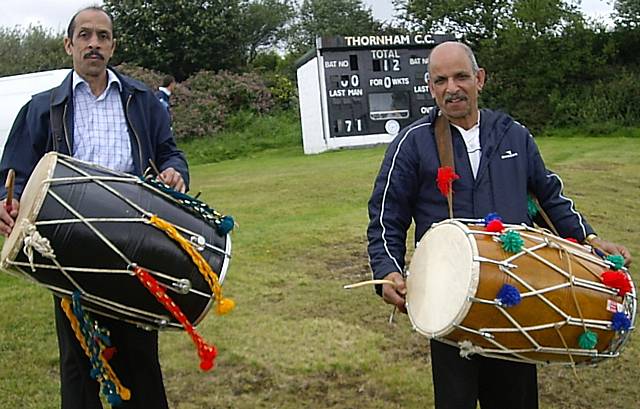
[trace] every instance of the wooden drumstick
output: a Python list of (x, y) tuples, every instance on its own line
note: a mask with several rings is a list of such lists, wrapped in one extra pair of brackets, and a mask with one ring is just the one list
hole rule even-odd
[(149, 164), (153, 170), (155, 173), (156, 171), (156, 176), (160, 176), (160, 171), (156, 165), (156, 163), (152, 160), (154, 159), (149, 159)]
[(9, 169), (5, 183), (5, 187), (7, 192), (7, 196), (4, 207), (9, 214), (13, 209), (12, 205), (14, 192), (15, 175), (15, 171), (13, 169)]
[(368, 285), (387, 284), (390, 285), (395, 288), (397, 284), (393, 281), (384, 279), (378, 279), (376, 280), (370, 280), (343, 286), (344, 289), (351, 289), (360, 287)]

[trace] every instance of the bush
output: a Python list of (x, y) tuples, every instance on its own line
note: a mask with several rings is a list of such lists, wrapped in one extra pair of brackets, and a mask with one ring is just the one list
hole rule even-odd
[(268, 88), (273, 98), (275, 106), (281, 109), (290, 109), (296, 107), (298, 99), (297, 88), (294, 82), (285, 76), (277, 73), (267, 73), (265, 76), (265, 80)]
[(609, 122), (624, 126), (638, 126), (640, 122), (640, 73), (619, 67), (605, 80), (598, 80), (586, 87), (582, 87), (570, 92), (553, 92), (549, 101), (554, 108), (553, 126), (569, 126), (577, 124), (594, 125)]
[[(242, 111), (258, 114), (268, 113), (274, 106), (274, 99), (268, 87), (257, 73), (236, 74), (225, 72), (215, 73), (208, 71), (201, 71), (183, 82), (177, 84), (171, 99), (173, 119), (173, 131), (176, 139), (189, 138), (201, 138), (215, 135), (223, 129), (230, 114)], [(164, 74), (134, 65), (122, 64), (115, 68), (124, 74), (132, 77), (144, 83), (155, 91), (161, 83)], [(288, 98), (287, 89), (288, 84), (275, 86), (279, 96), (276, 100), (279, 105), (283, 106), (279, 99)]]
[(247, 110), (259, 113), (265, 113), (271, 110), (273, 106), (273, 99), (263, 80), (255, 73), (234, 74), (227, 71), (222, 71), (218, 73), (214, 73), (210, 71), (201, 71), (196, 74), (185, 81), (183, 84), (193, 92), (207, 94), (224, 103), (226, 109), (233, 112), (243, 110)]

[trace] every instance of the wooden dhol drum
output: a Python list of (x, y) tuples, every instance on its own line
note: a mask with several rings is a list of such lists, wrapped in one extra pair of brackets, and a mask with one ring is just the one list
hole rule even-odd
[(136, 324), (147, 329), (182, 328), (181, 324), (169, 313), (141, 283), (129, 267), (134, 264), (147, 270), (167, 292), (192, 324), (197, 325), (204, 317), (214, 302), (211, 287), (184, 250), (163, 231), (150, 224), (149, 217), (155, 215), (172, 224), (182, 236), (191, 242), (218, 276), (218, 282), (224, 281), (231, 255), (231, 241), (228, 234), (219, 234), (216, 228), (195, 212), (189, 211), (176, 199), (152, 184), (131, 175), (114, 171), (55, 153), (48, 153), (38, 163), (24, 190), (15, 227), (5, 242), (1, 255), (1, 267), (5, 270), (31, 279), (61, 296), (70, 296), (75, 290), (81, 293), (83, 307), (94, 312)]
[[(634, 326), (637, 304), (636, 292), (629, 277), (630, 290), (624, 297), (618, 296), (618, 290), (604, 286), (599, 275), (610, 268), (611, 263), (591, 254), (589, 248), (558, 237), (545, 231), (525, 226), (505, 224), (504, 232), (517, 231), (524, 243), (519, 251), (511, 253), (504, 250), (500, 242), (500, 233), (490, 233), (479, 221), (451, 219), (435, 224), (422, 237), (411, 260), (406, 279), (407, 291), (406, 299), (409, 318), (415, 330), (428, 337), (459, 347), (461, 356), (466, 357), (475, 353), (496, 358), (532, 363), (588, 364), (618, 355)], [(516, 288), (520, 302), (512, 306), (505, 305), (498, 296), (505, 283)], [(628, 325), (626, 330), (613, 331), (613, 314), (623, 312)], [(594, 348), (580, 348), (579, 337), (589, 331)]]

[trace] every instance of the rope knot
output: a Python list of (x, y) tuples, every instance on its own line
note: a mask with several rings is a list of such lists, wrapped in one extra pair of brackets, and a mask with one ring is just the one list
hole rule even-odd
[(464, 340), (464, 341), (459, 342), (460, 352), (460, 357), (468, 359), (473, 355), (482, 352), (482, 348), (480, 347), (475, 346), (472, 342), (468, 340)]
[(55, 259), (55, 254), (48, 239), (40, 234), (37, 230), (36, 226), (25, 219), (22, 221), (22, 227), (25, 234), (23, 241), (23, 252), (28, 259), (32, 272), (35, 272), (34, 257), (34, 250), (41, 254), (44, 258)]

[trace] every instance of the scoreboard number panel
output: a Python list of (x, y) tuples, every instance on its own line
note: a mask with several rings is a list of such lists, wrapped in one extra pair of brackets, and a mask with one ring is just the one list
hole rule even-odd
[(317, 48), (298, 61), (298, 82), (304, 147), (306, 153), (316, 153), (331, 149), (390, 142), (403, 128), (425, 115), (435, 102), (428, 90), (428, 64), (430, 50), (439, 43), (456, 39), (449, 35), (431, 35), (418, 33), (407, 35), (333, 37), (317, 39)]

